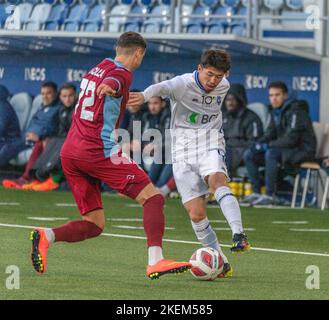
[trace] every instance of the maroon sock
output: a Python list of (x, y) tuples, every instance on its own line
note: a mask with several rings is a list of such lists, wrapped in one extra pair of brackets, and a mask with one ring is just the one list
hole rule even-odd
[(44, 147), (43, 146), (43, 140), (36, 142), (34, 146), (30, 157), (26, 165), (25, 170), (22, 177), (26, 180), (30, 180), (30, 176), (29, 173), (35, 163), (43, 151)]
[(176, 185), (174, 177), (172, 177), (172, 179), (171, 177), (167, 183), (167, 185), (171, 192), (172, 191), (176, 189)]
[(102, 229), (95, 224), (85, 220), (80, 221), (72, 221), (64, 225), (57, 228), (52, 229), (55, 235), (55, 241), (75, 242), (82, 241), (86, 239), (96, 237), (102, 233)]
[(147, 238), (147, 243), (148, 247), (153, 246), (158, 246), (162, 247), (162, 240), (164, 232), (165, 225), (164, 208), (164, 199), (162, 195), (158, 194), (146, 200), (143, 206), (143, 220), (144, 228)]

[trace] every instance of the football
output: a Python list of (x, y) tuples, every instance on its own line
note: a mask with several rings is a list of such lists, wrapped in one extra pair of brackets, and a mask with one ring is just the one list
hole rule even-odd
[(192, 264), (192, 268), (190, 270), (193, 276), (199, 280), (215, 280), (222, 271), (223, 269), (223, 260), (219, 252), (211, 248), (207, 247), (205, 248), (201, 248), (195, 251), (192, 255), (190, 259), (190, 263)]

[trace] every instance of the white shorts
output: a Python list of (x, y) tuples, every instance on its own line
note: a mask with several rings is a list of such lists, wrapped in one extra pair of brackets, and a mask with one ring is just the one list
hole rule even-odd
[(184, 161), (173, 163), (173, 172), (177, 188), (181, 196), (183, 204), (191, 200), (208, 194), (208, 186), (204, 180), (206, 176), (219, 172), (223, 173), (229, 178), (225, 161), (225, 152), (221, 150), (210, 150), (207, 154), (200, 156), (194, 163), (182, 162)]

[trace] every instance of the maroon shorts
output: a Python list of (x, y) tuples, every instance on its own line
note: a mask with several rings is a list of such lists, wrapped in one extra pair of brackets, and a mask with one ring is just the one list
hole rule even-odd
[(97, 209), (102, 209), (101, 192), (101, 182), (103, 182), (119, 192), (126, 195), (134, 200), (138, 195), (151, 181), (147, 175), (136, 163), (131, 160), (118, 155), (113, 156), (113, 157), (94, 162), (61, 157), (62, 167), (68, 183), (78, 206), (79, 210), (82, 215)]

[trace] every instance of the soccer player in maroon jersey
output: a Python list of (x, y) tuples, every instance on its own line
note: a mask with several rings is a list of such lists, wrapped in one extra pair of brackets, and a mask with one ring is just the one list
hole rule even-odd
[(163, 197), (150, 181), (149, 177), (145, 173), (137, 164), (121, 151), (120, 147), (115, 138), (115, 134), (125, 109), (129, 96), (129, 90), (133, 71), (138, 68), (142, 61), (146, 50), (146, 42), (142, 36), (134, 32), (126, 32), (120, 36), (117, 43), (115, 59), (106, 58), (83, 77), (80, 87), (80, 93), (71, 128), (61, 152), (62, 166), (67, 180), (82, 216), (82, 220), (72, 221), (62, 226), (53, 229), (37, 228), (31, 232), (32, 248), (31, 258), (33, 266), (38, 273), (44, 273), (46, 269), (46, 256), (49, 245), (55, 242), (76, 242), (99, 236), (103, 231), (105, 224), (105, 218), (101, 198), (101, 180), (109, 186), (135, 200), (143, 206), (143, 219), (144, 229), (147, 237), (148, 253), (148, 265), (145, 273), (149, 278), (154, 279), (168, 273), (179, 273), (187, 270), (191, 267), (190, 263), (164, 259), (162, 252), (162, 240), (165, 226)]

